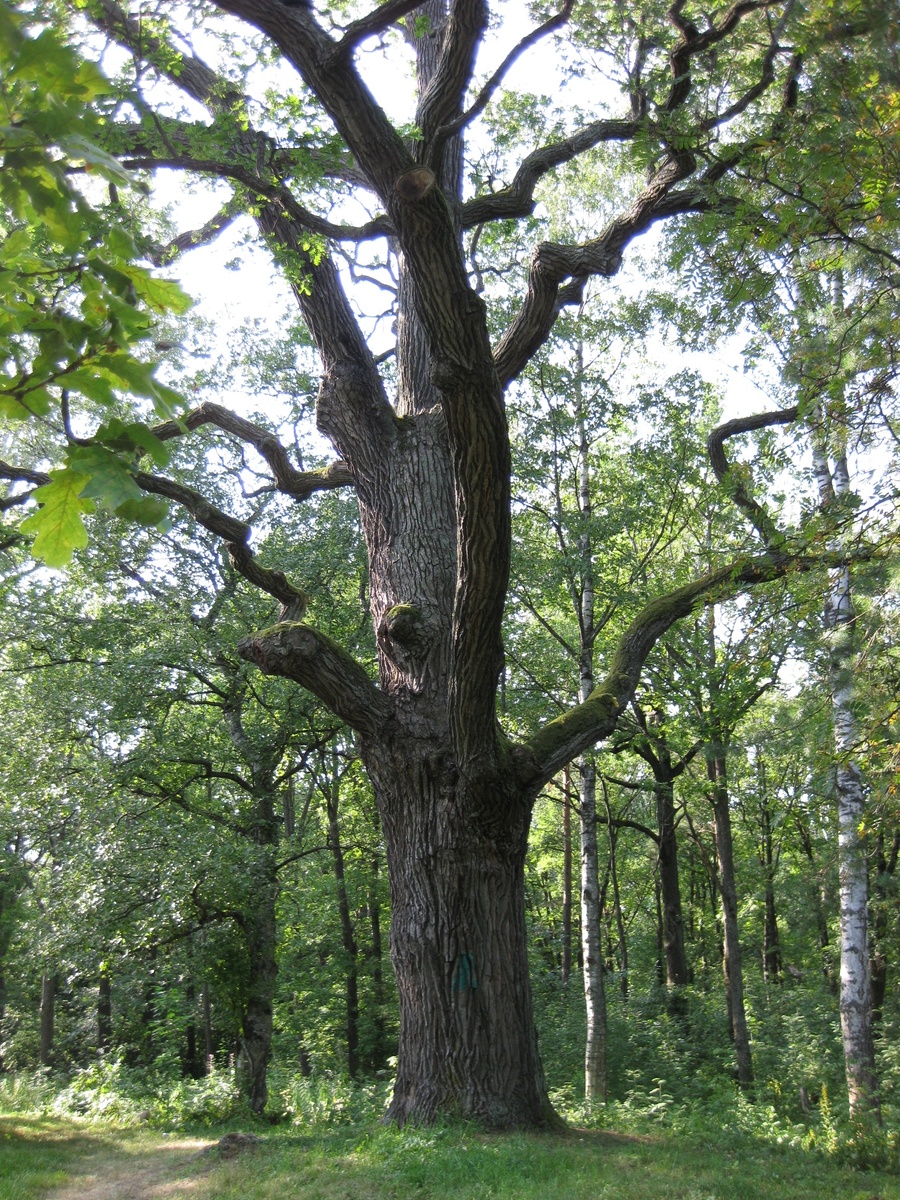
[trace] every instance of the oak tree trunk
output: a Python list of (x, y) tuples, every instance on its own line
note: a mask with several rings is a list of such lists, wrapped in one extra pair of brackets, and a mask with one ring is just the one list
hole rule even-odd
[(532, 1018), (524, 912), (524, 866), (530, 807), (495, 778), (484, 797), (462, 795), (433, 747), (403, 743), (365, 752), (383, 819), (391, 888), (391, 953), (397, 982), (400, 1022), (398, 1072), (388, 1116), (399, 1122), (432, 1120), (440, 1112), (478, 1119), (494, 1127), (539, 1126), (553, 1121), (546, 1095)]

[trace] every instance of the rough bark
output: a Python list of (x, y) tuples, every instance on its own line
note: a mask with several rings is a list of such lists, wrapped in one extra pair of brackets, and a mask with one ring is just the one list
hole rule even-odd
[[(363, 748), (382, 814), (388, 859), (392, 910), (391, 951), (398, 987), (401, 1056), (389, 1116), (399, 1122), (433, 1119), (441, 1111), (479, 1119), (495, 1127), (544, 1125), (553, 1120), (545, 1091), (532, 1019), (524, 916), (524, 866), (530, 807), (497, 777), (489, 794), (474, 797), (468, 789), (454, 788), (433, 748), (404, 738), (395, 743)], [(407, 789), (397, 791), (397, 767), (402, 767)]]
[[(536, 1126), (552, 1121), (537, 1050), (530, 1001), (524, 918), (524, 861), (531, 806), (542, 785), (611, 732), (633, 693), (642, 662), (658, 637), (697, 605), (785, 569), (770, 557), (730, 566), (647, 606), (629, 629), (598, 687), (583, 669), (579, 704), (514, 748), (496, 724), (496, 696), (510, 552), (510, 451), (502, 392), (545, 342), (563, 305), (579, 302), (587, 277), (614, 275), (631, 240), (663, 218), (710, 207), (717, 183), (742, 156), (739, 144), (706, 168), (695, 187), (680, 186), (698, 170), (694, 154), (661, 137), (652, 175), (603, 231), (580, 245), (536, 247), (523, 300), (495, 350), (490, 343), (485, 305), (468, 280), (459, 229), (532, 211), (535, 185), (547, 172), (600, 143), (657, 134), (646, 84), (636, 77), (624, 119), (594, 122), (525, 156), (508, 189), (462, 204), (459, 142), (479, 103), (467, 106), (467, 92), (489, 15), (485, 0), (390, 0), (332, 36), (309, 5), (265, 0), (221, 0), (217, 7), (262, 31), (318, 99), (343, 142), (346, 172), (382, 205), (376, 231), (390, 233), (400, 272), (396, 394), (392, 405), (331, 258), (309, 252), (309, 215), (280, 183), (278, 148), (252, 127), (237, 135), (228, 162), (202, 168), (233, 179), (238, 157), (242, 183), (256, 199), (261, 234), (292, 263), (295, 295), (323, 363), (316, 418), (356, 489), (368, 558), (371, 614), (377, 642), (378, 688), (354, 658), (310, 626), (289, 619), (244, 641), (241, 652), (265, 672), (283, 675), (308, 688), (357, 732), (383, 823), (392, 899), (391, 949), (401, 1006), (398, 1072), (390, 1116), (402, 1123), (452, 1112), (497, 1126)], [(405, 140), (375, 102), (360, 75), (355, 48), (421, 6), (429, 27), (405, 24), (418, 65), (417, 140)], [(215, 117), (251, 111), (236, 87), (188, 53), (173, 55), (113, 0), (97, 0), (95, 20), (134, 53), (153, 57), (160, 71)], [(700, 32), (673, 7), (668, 77), (658, 88), (659, 109), (674, 120), (692, 92), (692, 60), (719, 47), (761, 3), (735, 4)], [(162, 479), (138, 475), (138, 486), (170, 496), (227, 539), (238, 571), (290, 607), (305, 597), (255, 561), (248, 548), (249, 530)], [(704, 146), (717, 126), (744, 114), (775, 80), (780, 37), (777, 22), (763, 36), (758, 81), (701, 122)], [(297, 480), (271, 445), (260, 449), (286, 489), (331, 486), (332, 480)], [(260, 992), (258, 1017), (249, 1031), (261, 1048), (271, 1015)], [(273, 932), (259, 915), (260, 977)], [(161, 158), (177, 162), (179, 144), (169, 121)], [(274, 888), (260, 853), (260, 893), (269, 904)], [(596, 896), (596, 865), (589, 852), (583, 890)], [(231, 424), (231, 431), (260, 448), (257, 432)], [(597, 844), (589, 798), (581, 820)], [(602, 972), (601, 955), (592, 948), (587, 958)], [(593, 910), (582, 927), (600, 930)]]

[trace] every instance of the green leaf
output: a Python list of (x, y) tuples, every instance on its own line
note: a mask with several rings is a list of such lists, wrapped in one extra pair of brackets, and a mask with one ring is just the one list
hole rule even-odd
[(21, 524), (22, 532), (36, 534), (32, 549), (35, 555), (42, 558), (49, 567), (61, 567), (70, 563), (74, 549), (82, 548), (87, 544), (88, 536), (81, 514), (92, 512), (95, 507), (91, 501), (80, 496), (90, 477), (68, 469), (50, 471), (51, 482), (36, 489), (34, 495), (42, 507)]
[(143, 495), (126, 466), (115, 452), (103, 446), (93, 444), (72, 449), (67, 454), (69, 468), (87, 478), (80, 495), (89, 498), (97, 498), (110, 512), (115, 512), (127, 501), (140, 499)]
[(158, 313), (173, 312), (179, 315), (186, 313), (193, 305), (194, 301), (175, 281), (157, 277), (139, 266), (130, 264), (121, 268), (130, 279), (138, 296), (152, 310)]
[(143, 495), (139, 498), (125, 501), (115, 510), (117, 515), (125, 519), (131, 520), (148, 527), (160, 527), (167, 519), (169, 510), (166, 501), (157, 497)]
[(94, 440), (115, 450), (134, 451), (149, 455), (159, 466), (166, 466), (170, 459), (170, 450), (152, 431), (149, 427), (140, 422), (123, 423), (119, 418), (113, 417), (95, 433)]
[(93, 169), (110, 181), (128, 185), (132, 180), (130, 173), (114, 158), (80, 134), (73, 134), (58, 140), (58, 146), (68, 158), (77, 164), (83, 162), (89, 171)]
[(68, 388), (76, 390), (89, 399), (95, 400), (109, 407), (114, 406), (119, 400), (110, 384), (106, 379), (86, 368), (80, 368), (68, 373), (65, 378), (65, 383)]

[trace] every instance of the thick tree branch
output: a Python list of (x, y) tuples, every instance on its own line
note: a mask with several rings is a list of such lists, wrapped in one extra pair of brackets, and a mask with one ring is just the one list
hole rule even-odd
[(224, 541), (235, 569), (250, 582), (279, 601), (293, 613), (302, 613), (309, 601), (307, 593), (291, 584), (282, 572), (264, 567), (258, 562), (247, 544), (251, 527), (225, 513), (213, 505), (193, 489), (165, 478), (137, 471), (133, 479), (142, 490), (173, 500), (186, 510), (201, 526)]
[(96, 0), (90, 6), (88, 16), (92, 22), (112, 39), (132, 53), (137, 59), (149, 62), (154, 69), (199, 103), (221, 111), (243, 102), (243, 96), (237, 87), (221, 77), (200, 59), (165, 42), (145, 28), (140, 15), (128, 12), (114, 0)]
[(421, 5), (422, 0), (387, 0), (365, 16), (353, 22), (345, 28), (343, 36), (337, 44), (334, 53), (341, 56), (349, 55), (357, 45), (368, 37), (384, 32)]
[(51, 481), (48, 474), (14, 466), (0, 459), (0, 477), (12, 481), (26, 482), (40, 487)]
[(501, 383), (505, 386), (516, 377), (549, 335), (561, 307), (560, 287), (568, 277), (576, 287), (590, 276), (612, 277), (620, 269), (625, 247), (655, 222), (680, 212), (697, 211), (708, 206), (708, 201), (694, 190), (670, 195), (674, 185), (691, 174), (696, 166), (694, 156), (687, 151), (666, 160), (624, 215), (611, 222), (598, 238), (580, 245), (568, 246), (543, 242), (534, 251), (525, 298), (519, 311), (494, 352)]
[[(361, 484), (384, 468), (387, 435), (392, 434), (392, 416), (373, 357), (358, 326), (332, 263), (310, 248), (301, 218), (311, 217), (281, 188), (255, 218), (264, 237), (275, 243), (280, 254), (290, 256), (293, 290), (321, 355), (325, 371), (319, 402), (319, 426), (334, 442)], [(358, 131), (362, 141), (389, 138), (399, 155), (400, 169), (413, 163), (392, 127), (363, 86), (351, 64), (337, 64), (338, 81), (322, 62), (336, 45), (305, 9), (289, 8), (272, 0), (257, 4), (219, 5), (269, 33), (305, 78), (304, 65), (314, 78), (327, 79), (326, 95), (336, 90), (342, 106), (352, 115), (354, 99), (360, 104), (365, 128)], [(159, 59), (156, 69), (216, 115), (246, 104), (244, 97), (229, 83), (191, 55), (172, 56), (171, 48), (143, 37), (139, 23), (111, 0), (101, 0), (93, 18), (107, 32), (138, 55), (151, 54)], [(243, 133), (240, 149), (254, 162), (262, 149), (269, 153), (272, 143), (264, 134), (250, 128)], [(374, 143), (369, 152), (375, 162), (384, 162)], [(393, 181), (400, 171), (387, 167)], [(171, 155), (182, 166), (181, 153)]]
[(148, 258), (158, 268), (170, 263), (185, 252), (210, 243), (225, 229), (231, 225), (240, 213), (238, 206), (232, 199), (200, 228), (182, 233), (164, 244), (152, 246), (147, 253)]
[(361, 78), (350, 55), (338, 50), (339, 45), (317, 22), (311, 8), (304, 5), (285, 5), (276, 0), (218, 0), (217, 7), (242, 19), (268, 36), (315, 93), (386, 207), (394, 196), (394, 187), (400, 175), (416, 166), (412, 156)]
[(527, 49), (551, 32), (567, 23), (574, 6), (574, 0), (566, 0), (562, 10), (523, 37), (512, 50), (508, 53), (499, 66), (482, 87), (477, 97), (467, 110), (440, 128), (435, 135), (435, 143), (441, 148), (445, 141), (470, 124), (484, 110), (509, 70)]
[(683, 15), (686, 0), (674, 0), (667, 13), (668, 20), (681, 34), (670, 54), (670, 70), (672, 78), (668, 96), (662, 109), (671, 114), (684, 104), (691, 90), (692, 82), (690, 73), (691, 61), (696, 56), (709, 50), (723, 40), (748, 13), (770, 7), (776, 0), (738, 0), (726, 13), (718, 25), (714, 24), (705, 32), (700, 33), (690, 20)]
[(507, 188), (469, 200), (461, 208), (462, 229), (469, 229), (494, 220), (513, 219), (530, 215), (535, 207), (534, 193), (538, 183), (548, 172), (570, 161), (587, 150), (606, 142), (632, 140), (643, 127), (642, 122), (635, 120), (608, 119), (595, 122), (574, 133), (570, 137), (535, 150), (522, 161), (511, 183)]
[(271, 432), (218, 405), (207, 402), (202, 404), (177, 421), (170, 421), (155, 427), (152, 431), (159, 440), (169, 440), (207, 424), (211, 424), (255, 447), (272, 471), (278, 490), (298, 500), (306, 499), (316, 491), (330, 490), (354, 484), (353, 478), (345, 462), (336, 462), (318, 471), (301, 471), (292, 466), (286, 450)]
[(312, 692), (342, 720), (363, 735), (376, 736), (383, 733), (393, 713), (392, 702), (374, 686), (364, 668), (342, 648), (325, 635), (307, 625), (288, 620), (244, 639), (237, 646), (241, 657), (255, 664), (265, 675), (278, 675), (292, 680)]
[[(547, 724), (514, 751), (520, 781), (530, 794), (535, 794), (560, 770), (580, 754), (611, 734), (634, 694), (643, 664), (654, 645), (675, 623), (702, 605), (716, 603), (738, 594), (747, 588), (778, 579), (791, 572), (804, 572), (843, 565), (849, 559), (846, 554), (824, 552), (819, 554), (771, 555), (741, 559), (650, 602), (638, 615), (621, 639), (606, 676), (585, 701)], [(859, 559), (873, 558), (873, 550), (861, 550)]]
[(417, 108), (417, 120), (423, 136), (423, 161), (438, 172), (447, 138), (444, 134), (444, 127), (455, 119), (460, 112), (473, 70), (476, 51), (488, 26), (489, 12), (486, 0), (452, 0), (437, 65)]
[(324, 371), (317, 402), (317, 420), (320, 430), (330, 438), (346, 462), (363, 499), (368, 498), (370, 482), (380, 479), (389, 459), (389, 448), (397, 432), (396, 422), (373, 357), (351, 309), (331, 258), (314, 259), (305, 243), (301, 228), (274, 202), (262, 209), (257, 219), (260, 230), (295, 257), (292, 265), (295, 269), (294, 293), (322, 360)]
[[(362, 226), (348, 226), (333, 223), (310, 211), (296, 201), (287, 187), (261, 179), (255, 172), (244, 167), (211, 159), (200, 159), (186, 155), (170, 156), (153, 154), (146, 156), (122, 159), (122, 165), (129, 169), (143, 169), (176, 168), (233, 180), (245, 187), (257, 197), (276, 202), (298, 224), (311, 232), (335, 241), (349, 241), (358, 242), (391, 235), (393, 228), (385, 217), (378, 217)], [(187, 239), (187, 244), (177, 247), (185, 250), (210, 239), (234, 218), (232, 214), (214, 229), (214, 223), (220, 218), (221, 214), (196, 234), (184, 234), (169, 245), (175, 245)]]

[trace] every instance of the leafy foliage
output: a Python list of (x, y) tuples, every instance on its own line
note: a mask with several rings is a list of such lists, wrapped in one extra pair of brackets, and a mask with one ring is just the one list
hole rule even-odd
[[(175, 282), (157, 277), (141, 263), (132, 238), (116, 221), (121, 216), (117, 188), (132, 186), (132, 177), (99, 145), (103, 124), (95, 103), (111, 89), (96, 66), (80, 58), (55, 29), (34, 27), (22, 7), (4, 2), (0, 7), (0, 70), (2, 74), (0, 147), (0, 420), (8, 422), (60, 423), (70, 430), (83, 424), (72, 398), (81, 395), (87, 416), (98, 406), (113, 419), (94, 433), (92, 447), (80, 447), (35, 495), (41, 507), (25, 522), (25, 531), (36, 534), (35, 552), (51, 566), (65, 565), (87, 537), (81, 517), (95, 497), (121, 515), (159, 526), (166, 514), (160, 501), (143, 497), (132, 480), (134, 457), (146, 451), (154, 439), (145, 424), (120, 420), (124, 397), (148, 398), (158, 416), (172, 416), (182, 404), (179, 394), (156, 378), (154, 365), (136, 356), (141, 344), (151, 338), (159, 316), (185, 313), (191, 302)], [(88, 202), (105, 180), (111, 201), (104, 206)], [(81, 172), (88, 178), (83, 192), (72, 181)]]

